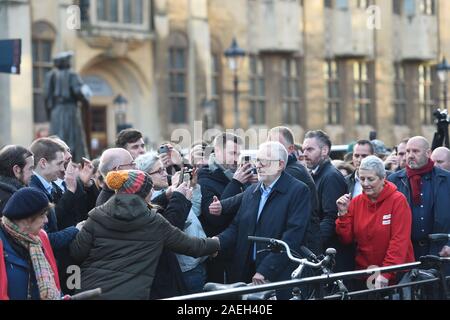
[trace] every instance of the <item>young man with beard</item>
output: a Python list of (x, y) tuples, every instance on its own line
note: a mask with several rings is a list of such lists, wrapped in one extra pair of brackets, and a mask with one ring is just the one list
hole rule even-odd
[[(218, 234), (227, 228), (233, 219), (233, 216), (217, 216), (210, 214), (209, 207), (215, 198), (220, 199), (228, 198), (240, 193), (244, 190), (246, 184), (254, 178), (252, 171), (251, 164), (247, 163), (238, 167), (237, 164), (239, 159), (242, 142), (241, 138), (233, 134), (227, 133), (222, 133), (216, 137), (213, 143), (214, 149), (214, 153), (210, 155), (208, 165), (200, 169), (198, 173), (198, 183), (201, 188), (201, 192), (202, 196), (200, 221), (207, 236), (213, 236)], [(226, 252), (222, 252), (218, 257), (208, 262), (207, 267), (208, 281), (214, 282), (225, 283), (226, 279), (224, 273), (227, 260)]]
[(318, 209), (320, 221), (320, 231), (323, 247), (323, 249), (330, 247), (336, 248), (339, 253), (336, 257), (336, 266), (335, 271), (339, 271), (354, 270), (353, 247), (342, 245), (337, 238), (335, 231), (335, 222), (338, 210), (336, 202), (341, 196), (347, 193), (347, 185), (344, 177), (332, 164), (329, 156), (331, 149), (331, 142), (329, 136), (321, 130), (307, 132), (302, 146), (304, 151), (306, 164), (311, 173), (317, 188), (318, 198)]

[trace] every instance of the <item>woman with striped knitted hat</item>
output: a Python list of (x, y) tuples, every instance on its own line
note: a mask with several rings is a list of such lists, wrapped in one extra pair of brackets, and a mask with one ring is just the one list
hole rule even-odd
[(152, 190), (152, 180), (147, 173), (137, 170), (124, 170), (109, 172), (106, 178), (107, 186), (116, 191), (115, 195), (105, 204), (94, 209), (89, 213), (89, 217), (84, 226), (71, 245), (71, 256), (80, 264), (81, 270), (80, 292), (101, 287), (102, 291), (101, 299), (148, 299), (155, 274), (156, 267), (163, 248), (167, 248), (177, 253), (198, 257), (215, 253), (219, 250), (219, 242), (215, 239), (203, 239), (190, 237), (175, 227), (149, 206)]

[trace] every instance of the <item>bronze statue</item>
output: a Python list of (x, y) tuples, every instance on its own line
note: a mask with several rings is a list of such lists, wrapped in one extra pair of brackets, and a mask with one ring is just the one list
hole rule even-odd
[(81, 113), (78, 106), (78, 102), (88, 106), (90, 98), (92, 94), (88, 86), (83, 83), (79, 75), (71, 69), (71, 64), (72, 52), (63, 52), (54, 57), (54, 68), (46, 74), (44, 91), (46, 108), (50, 121), (50, 134), (59, 136), (70, 147), (74, 162), (80, 162), (82, 157), (86, 157), (88, 154), (85, 135), (81, 118)]

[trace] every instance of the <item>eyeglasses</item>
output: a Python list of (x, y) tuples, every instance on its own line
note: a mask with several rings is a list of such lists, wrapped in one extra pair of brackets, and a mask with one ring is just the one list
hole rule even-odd
[(161, 168), (157, 170), (149, 173), (149, 175), (153, 175), (153, 174), (157, 173), (161, 175), (164, 173), (167, 173), (166, 168)]
[(280, 161), (279, 159), (275, 160), (276, 159), (258, 159), (257, 157), (256, 162), (257, 163), (258, 163), (265, 167), (265, 166), (269, 166), (271, 162), (275, 162)]
[(367, 154), (353, 154), (353, 157), (356, 158), (365, 158), (370, 155)]
[(134, 161), (130, 162), (132, 163), (124, 164), (122, 164), (115, 167), (114, 170), (120, 170), (135, 169), (136, 167), (136, 165)]

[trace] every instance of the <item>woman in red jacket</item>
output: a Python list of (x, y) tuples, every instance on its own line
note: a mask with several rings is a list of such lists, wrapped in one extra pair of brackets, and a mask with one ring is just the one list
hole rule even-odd
[[(410, 238), (412, 218), (410, 208), (404, 195), (397, 190), (396, 186), (385, 179), (385, 169), (382, 161), (374, 156), (368, 156), (361, 162), (358, 173), (363, 193), (352, 200), (348, 193), (337, 200), (338, 212), (338, 218), (336, 222), (336, 231), (341, 241), (346, 244), (355, 242), (357, 246), (355, 261), (357, 269), (365, 269), (372, 265), (380, 267), (406, 263), (414, 261), (413, 247)], [(395, 273), (385, 273), (378, 276), (375, 280), (375, 287), (383, 287), (395, 282)]]

